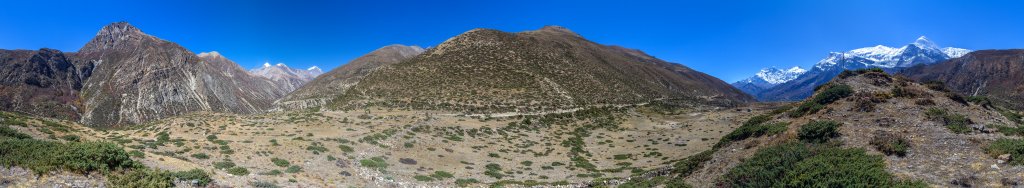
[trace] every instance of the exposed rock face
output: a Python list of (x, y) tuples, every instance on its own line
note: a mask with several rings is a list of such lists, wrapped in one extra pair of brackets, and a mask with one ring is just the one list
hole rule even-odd
[(942, 63), (912, 67), (900, 73), (918, 81), (942, 81), (952, 90), (968, 96), (988, 96), (996, 102), (1018, 109), (1024, 109), (1024, 95), (1024, 50), (983, 50), (970, 53), (962, 57), (953, 59)]
[(328, 103), (337, 97), (345, 93), (348, 88), (358, 83), (366, 76), (381, 66), (385, 66), (397, 63), (411, 58), (421, 53), (425, 50), (417, 46), (408, 46), (395, 44), (380, 48), (360, 57), (355, 59), (344, 65), (320, 76), (279, 100), (275, 102), (275, 106), (281, 109), (299, 109), (315, 107), (319, 107)]
[(92, 67), (91, 64), (84, 63), (77, 66), (70, 57), (61, 51), (43, 48), (37, 51), (25, 50), (0, 50), (0, 99), (0, 110), (7, 111), (13, 111), (40, 116), (65, 119), (76, 119), (80, 117), (77, 109), (81, 102), (78, 97), (79, 92), (82, 87), (82, 80), (86, 79)]
[(278, 88), (272, 81), (249, 74), (236, 64), (220, 56), (199, 57), (190, 51), (174, 43), (148, 35), (128, 23), (120, 22), (108, 25), (98, 32), (96, 37), (84, 46), (76, 56), (81, 61), (97, 64), (90, 77), (85, 83), (81, 95), (83, 103), (81, 122), (94, 126), (106, 126), (135, 124), (170, 116), (197, 111), (210, 111), (240, 113), (253, 113), (262, 112), (268, 109), (273, 100), (285, 94), (284, 90)]
[(446, 109), (468, 111), (484, 110), (491, 111), (530, 111), (569, 108), (592, 105), (625, 104), (636, 104), (662, 99), (706, 99), (740, 103), (754, 101), (751, 97), (716, 78), (681, 65), (663, 61), (636, 50), (594, 43), (562, 27), (550, 26), (534, 31), (510, 33), (486, 29), (475, 29), (452, 38), (416, 57), (390, 66), (382, 67), (351, 88), (338, 100), (332, 101), (338, 106), (378, 105), (419, 109)]
[[(291, 68), (281, 62), (273, 66), (266, 62), (262, 67), (250, 70), (248, 71), (252, 74), (266, 78), (276, 82), (278, 86), (289, 92), (293, 91), (308, 82), (314, 79), (318, 76), (323, 73), (322, 70), (315, 66), (309, 68), (304, 70)], [(211, 52), (209, 53), (201, 53), (200, 57), (204, 56), (204, 54), (216, 54), (216, 52)]]

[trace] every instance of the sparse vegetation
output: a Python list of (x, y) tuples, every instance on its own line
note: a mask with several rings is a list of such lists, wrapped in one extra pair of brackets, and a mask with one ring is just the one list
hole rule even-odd
[(991, 143), (985, 150), (988, 154), (995, 158), (999, 157), (1001, 155), (1009, 154), (1009, 159), (1008, 163), (1015, 165), (1024, 165), (1024, 140), (1020, 139), (1013, 139), (1001, 138)]
[(894, 134), (887, 132), (876, 132), (870, 143), (872, 145), (877, 149), (886, 155), (890, 155), (905, 156), (910, 147), (909, 141), (904, 138)]
[(825, 89), (819, 92), (810, 100), (804, 102), (795, 109), (789, 112), (789, 117), (800, 117), (807, 114), (811, 114), (815, 113), (819, 111), (829, 104), (840, 99), (847, 97), (853, 94), (853, 89), (849, 85), (841, 84), (829, 84)]
[(963, 115), (954, 113), (950, 113), (943, 109), (937, 108), (929, 108), (925, 113), (929, 119), (943, 123), (945, 127), (954, 133), (961, 134), (971, 133), (974, 130), (969, 126), (972, 122), (970, 119)]

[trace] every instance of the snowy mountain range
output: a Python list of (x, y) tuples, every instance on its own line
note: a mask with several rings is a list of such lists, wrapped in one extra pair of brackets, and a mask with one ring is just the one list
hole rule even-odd
[(313, 66), (306, 69), (299, 69), (291, 68), (281, 62), (273, 66), (268, 62), (261, 67), (249, 70), (249, 72), (255, 75), (267, 78), (277, 83), (288, 92), (293, 91), (304, 84), (312, 80), (324, 72), (317, 66)]
[(747, 93), (756, 93), (764, 89), (770, 88), (783, 83), (790, 81), (807, 72), (808, 71), (797, 66), (788, 69), (784, 70), (773, 67), (764, 68), (751, 77), (734, 83), (731, 85)]
[(869, 68), (881, 68), (888, 71), (899, 70), (921, 64), (932, 64), (959, 57), (972, 51), (967, 49), (951, 47), (941, 47), (929, 40), (925, 36), (921, 36), (913, 42), (898, 48), (881, 45), (856, 49), (844, 52), (833, 52), (818, 62), (809, 70), (790, 73), (773, 68), (766, 68), (749, 78), (733, 83), (732, 85), (756, 97), (762, 101), (784, 101), (801, 100), (809, 96), (813, 92), (813, 88), (830, 80), (844, 70), (849, 70)]

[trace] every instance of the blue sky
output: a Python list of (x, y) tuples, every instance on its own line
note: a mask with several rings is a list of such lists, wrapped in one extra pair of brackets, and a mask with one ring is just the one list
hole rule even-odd
[(811, 66), (829, 52), (878, 45), (901, 46), (924, 34), (939, 45), (976, 49), (1024, 48), (1024, 3), (1020, 1), (893, 1), (858, 0), (854, 1), (825, 0), (791, 1), (437, 1), (186, 1), (13, 1), (0, 1), (0, 49), (36, 49), (46, 47), (67, 51), (78, 51), (103, 25), (118, 21), (127, 21), (152, 35), (181, 44), (196, 53), (215, 50), (249, 69), (268, 61), (303, 68), (316, 65), (328, 70), (375, 49), (390, 44), (433, 46), (472, 28), (490, 28), (508, 31), (532, 30), (547, 25), (562, 25), (595, 42), (638, 49), (665, 60), (682, 64), (731, 82), (750, 76), (762, 67)]

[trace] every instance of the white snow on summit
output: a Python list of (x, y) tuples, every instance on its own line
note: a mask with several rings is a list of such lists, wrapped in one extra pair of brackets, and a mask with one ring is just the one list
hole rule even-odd
[(927, 62), (930, 60), (942, 60), (959, 57), (972, 51), (967, 49), (949, 47), (941, 48), (933, 42), (929, 40), (925, 36), (921, 36), (913, 42), (900, 48), (896, 48), (882, 45), (871, 47), (860, 48), (845, 52), (831, 52), (829, 56), (815, 64), (815, 68), (824, 68), (834, 66), (839, 62), (848, 59), (856, 57), (863, 58), (867, 60), (862, 62), (865, 66), (870, 67), (892, 68), (901, 67), (909, 67), (915, 65), (923, 59)]
[(787, 82), (796, 78), (806, 72), (807, 70), (801, 68), (797, 66), (786, 70), (781, 70), (774, 67), (771, 67), (760, 70), (756, 75), (756, 77), (762, 79), (767, 82), (773, 84), (779, 84)]

